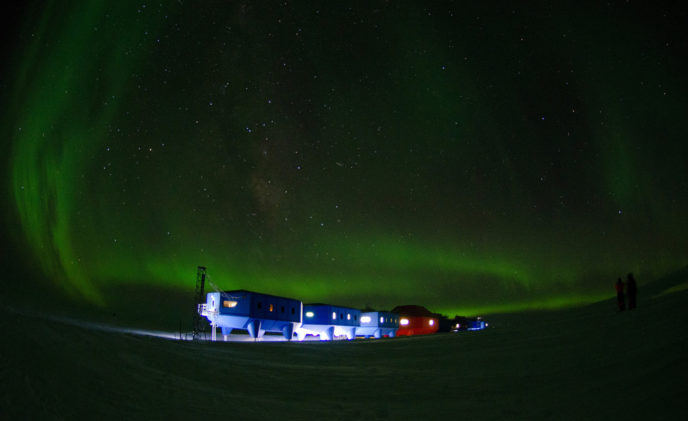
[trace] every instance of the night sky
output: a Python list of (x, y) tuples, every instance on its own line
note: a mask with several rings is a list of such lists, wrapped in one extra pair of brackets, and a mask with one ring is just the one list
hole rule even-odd
[(313, 301), (361, 307), (391, 308), (399, 304), (420, 304), (449, 315), (573, 305), (613, 296), (615, 279), (632, 270), (641, 284), (688, 264), (688, 183), (686, 135), (688, 126), (686, 11), (675, 6), (619, 1), (582, 7), (579, 2), (330, 2), (49, 2), (18, 11), (3, 64), (2, 98), (9, 233), (28, 248), (27, 255), (66, 295), (107, 306), (106, 288), (135, 285), (193, 290), (196, 266), (207, 265), (211, 281), (222, 289), (247, 289)]

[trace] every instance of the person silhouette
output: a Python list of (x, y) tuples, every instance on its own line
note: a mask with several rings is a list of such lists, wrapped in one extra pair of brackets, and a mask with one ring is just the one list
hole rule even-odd
[(637, 285), (632, 273), (627, 274), (627, 279), (626, 286), (627, 284), (628, 304), (628, 309), (631, 310), (636, 308)]
[(625, 309), (625, 301), (624, 288), (624, 284), (621, 278), (619, 277), (615, 285), (615, 288), (617, 292), (618, 311), (624, 311)]

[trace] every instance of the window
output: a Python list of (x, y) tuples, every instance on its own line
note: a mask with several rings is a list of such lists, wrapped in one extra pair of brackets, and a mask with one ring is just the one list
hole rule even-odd
[(384, 317), (380, 317), (380, 323), (384, 323)]
[(257, 303), (257, 308), (260, 309), (262, 308), (262, 303), (260, 302)]
[(362, 322), (360, 323), (369, 323), (371, 320), (372, 319), (368, 316), (362, 316), (360, 321)]
[(281, 313), (284, 313), (285, 311), (285, 307), (283, 306), (281, 306)]
[(349, 312), (347, 315), (347, 320), (351, 320), (351, 315)]
[(343, 313), (340, 313), (340, 319), (341, 319), (345, 318), (343, 317)]
[(269, 307), (269, 311), (272, 312), (273, 312), (273, 304), (270, 304)]
[(357, 315), (354, 315), (354, 319), (356, 322), (357, 318)]
[(307, 318), (311, 318), (314, 317), (314, 313), (311, 311), (309, 311), (305, 313), (305, 315)]
[(332, 319), (335, 320), (336, 320), (336, 312), (333, 312), (332, 315)]
[(295, 314), (295, 308), (292, 307), (291, 310), (291, 314)]
[(400, 319), (400, 325), (405, 326), (407, 326), (409, 324), (409, 320), (405, 318), (401, 318), (403, 319)]
[(236, 307), (238, 303), (237, 301), (225, 300), (223, 302), (223, 307), (230, 308)]
[(434, 325), (434, 319), (430, 319), (429, 321), (429, 325), (432, 326)]

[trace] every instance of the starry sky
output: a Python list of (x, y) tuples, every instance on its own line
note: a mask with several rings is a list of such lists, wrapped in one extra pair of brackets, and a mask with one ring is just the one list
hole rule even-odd
[(247, 289), (313, 301), (363, 307), (390, 308), (400, 304), (419, 304), (445, 314), (470, 314), (576, 305), (612, 296), (614, 280), (632, 270), (641, 284), (688, 264), (687, 93), (685, 11), (674, 4), (616, 1), (585, 7), (576, 2), (318, 2), (98, 2), (43, 1), (17, 10), (7, 32), (2, 86), (6, 216), (9, 236), (25, 246), (25, 254), (65, 295), (102, 306), (110, 305), (108, 290), (134, 285), (192, 291), (197, 265), (207, 265), (211, 281), (221, 289)]

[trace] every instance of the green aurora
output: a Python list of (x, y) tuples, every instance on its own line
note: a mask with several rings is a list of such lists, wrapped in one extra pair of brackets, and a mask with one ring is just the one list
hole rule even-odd
[(12, 77), (3, 118), (11, 131), (8, 180), (14, 214), (10, 224), (30, 246), (44, 273), (70, 295), (107, 307), (103, 288), (129, 284), (192, 289), (196, 265), (207, 265), (213, 283), (224, 289), (242, 288), (313, 301), (384, 308), (413, 302), (446, 314), (466, 314), (570, 306), (612, 296), (614, 279), (632, 270), (642, 282), (688, 264), (688, 178), (685, 139), (688, 102), (679, 47), (666, 40), (676, 34), (650, 32), (642, 19), (661, 19), (623, 5), (612, 11), (531, 5), (528, 10), (460, 4), (337, 4), (195, 5), (172, 1), (154, 5), (126, 2), (50, 2), (30, 10), (7, 68)]

